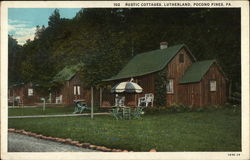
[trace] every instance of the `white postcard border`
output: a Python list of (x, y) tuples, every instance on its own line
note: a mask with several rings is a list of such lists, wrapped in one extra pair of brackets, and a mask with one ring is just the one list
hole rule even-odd
[[(247, 1), (52, 1), (10, 1), (6, 1), (1, 3), (1, 53), (0, 57), (1, 63), (1, 94), (1, 136), (1, 158), (4, 159), (55, 159), (106, 159), (145, 159), (143, 160), (152, 159), (227, 159), (249, 159), (249, 2)], [(8, 108), (7, 99), (7, 79), (8, 69), (7, 71), (8, 61), (7, 55), (8, 47), (8, 34), (8, 13), (7, 9), (10, 8), (78, 8), (87, 8), (163, 8), (163, 7), (142, 6), (136, 7), (126, 6), (125, 3), (157, 3), (155, 2), (163, 3), (167, 3), (171, 2), (176, 3), (182, 3), (186, 2), (195, 3), (195, 2), (199, 3), (203, 2), (210, 3), (231, 3), (231, 6), (223, 6), (229, 8), (241, 7), (241, 47), (242, 79), (242, 152), (158, 152), (154, 153), (142, 152), (118, 153), (100, 153), (102, 152), (92, 153), (88, 152), (84, 153), (72, 153), (68, 152), (64, 153), (51, 152), (41, 153), (35, 153), (23, 152), (19, 153), (7, 152), (7, 131), (8, 121), (7, 112)], [(165, 7), (164, 8), (187, 8), (187, 6), (177, 6)], [(240, 154), (238, 157), (227, 156), (231, 153)], [(207, 8), (221, 8), (221, 6), (210, 6)], [(204, 6), (190, 6), (197, 8), (204, 8)], [(120, 3), (119, 7), (114, 3)]]

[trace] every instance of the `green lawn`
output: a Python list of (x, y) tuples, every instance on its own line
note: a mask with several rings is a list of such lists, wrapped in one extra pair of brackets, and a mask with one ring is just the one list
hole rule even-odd
[(234, 113), (232, 109), (223, 108), (214, 111), (198, 112), (176, 113), (167, 113), (147, 115), (147, 114), (143, 116), (143, 120), (116, 120), (110, 116), (95, 116), (93, 121), (89, 116), (83, 117), (71, 117), (49, 118), (16, 119), (9, 119), (9, 128), (23, 129), (48, 136), (62, 137), (98, 145), (103, 145), (107, 147), (131, 150), (136, 151), (148, 151), (153, 148), (155, 148), (159, 151), (241, 151), (241, 115), (239, 111)]
[(45, 111), (44, 112), (42, 107), (37, 107), (35, 108), (9, 108), (8, 111), (8, 115), (11, 116), (18, 116), (35, 115), (40, 115), (57, 114), (69, 114), (73, 113), (74, 109), (73, 107), (49, 107), (45, 109)]
[[(46, 115), (63, 114), (72, 114), (74, 110), (74, 107), (47, 107), (44, 112), (42, 107), (36, 107), (34, 108), (9, 108), (8, 111), (8, 115), (11, 116), (18, 116), (35, 115)], [(94, 112), (100, 112), (100, 110), (98, 110), (95, 108), (94, 107)], [(87, 110), (83, 112), (90, 112), (90, 110)]]

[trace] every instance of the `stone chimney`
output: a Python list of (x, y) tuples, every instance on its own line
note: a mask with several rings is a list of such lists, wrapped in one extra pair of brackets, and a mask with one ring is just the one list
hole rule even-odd
[(160, 45), (160, 49), (166, 49), (168, 47), (168, 43), (166, 42), (161, 42)]

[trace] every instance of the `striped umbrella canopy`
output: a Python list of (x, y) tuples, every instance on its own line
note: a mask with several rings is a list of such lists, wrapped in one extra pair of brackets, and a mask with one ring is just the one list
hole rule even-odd
[(111, 89), (111, 93), (121, 93), (125, 92), (130, 93), (141, 93), (143, 89), (136, 83), (129, 81), (131, 82), (123, 82), (119, 83), (116, 85)]

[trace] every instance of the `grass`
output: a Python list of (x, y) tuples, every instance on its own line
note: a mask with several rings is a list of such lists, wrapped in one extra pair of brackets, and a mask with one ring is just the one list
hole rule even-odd
[[(67, 114), (72, 114), (74, 110), (74, 107), (47, 107), (44, 112), (42, 107), (36, 107), (34, 108), (9, 108), (8, 111), (8, 115), (11, 116), (19, 116), (36, 115), (50, 115)], [(94, 107), (94, 112), (101, 112), (95, 108)], [(83, 112), (90, 112), (90, 110), (87, 110)]]
[(157, 149), (157, 151), (241, 151), (241, 116), (240, 112), (235, 112), (231, 109), (225, 108), (212, 111), (200, 112), (171, 113), (167, 113), (148, 115), (143, 115), (143, 120), (116, 120), (110, 116), (95, 116), (93, 121), (89, 116), (83, 117), (38, 118), (26, 119), (9, 119), (9, 128), (23, 129), (48, 136), (62, 137), (98, 145), (103, 145), (112, 148), (116, 148), (137, 151), (148, 151), (153, 148)]

